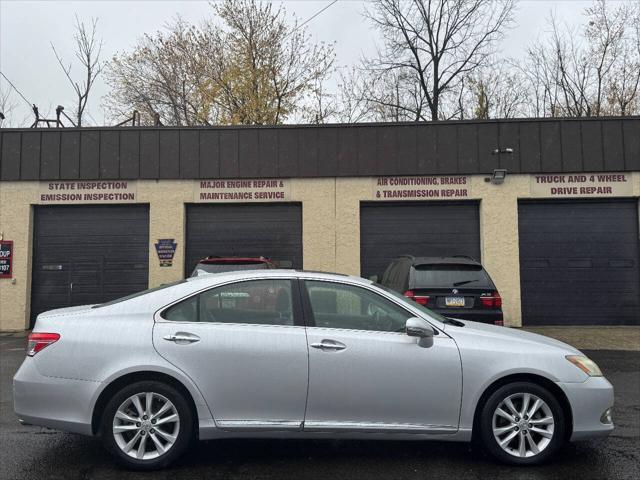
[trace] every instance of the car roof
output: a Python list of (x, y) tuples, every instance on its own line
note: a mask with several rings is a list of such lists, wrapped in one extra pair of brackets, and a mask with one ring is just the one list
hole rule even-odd
[(190, 277), (185, 280), (188, 282), (199, 282), (215, 284), (230, 281), (257, 278), (273, 278), (292, 277), (314, 279), (342, 281), (347, 280), (351, 283), (356, 283), (366, 285), (373, 283), (372, 281), (359, 277), (336, 273), (306, 270), (284, 269), (263, 269), (261, 270), (245, 270), (204, 274), (194, 277)]
[(424, 265), (447, 264), (472, 265), (476, 265), (481, 266), (481, 263), (477, 261), (473, 258), (469, 256), (459, 255), (460, 256), (437, 257), (415, 257), (407, 255), (399, 258), (407, 258), (413, 266)]

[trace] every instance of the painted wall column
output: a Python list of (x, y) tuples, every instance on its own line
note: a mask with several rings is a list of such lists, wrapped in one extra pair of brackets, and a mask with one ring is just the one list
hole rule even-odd
[(489, 273), (502, 297), (505, 325), (512, 326), (521, 326), (521, 301), (520, 278), (518, 221), (518, 192), (524, 192), (530, 180), (526, 177), (508, 175), (503, 185), (494, 185), (485, 181), (483, 176), (473, 176), (472, 190), (474, 197), (481, 197), (480, 208), (480, 227), (482, 263)]
[[(184, 278), (186, 207), (185, 203), (193, 202), (193, 192), (192, 183), (188, 181), (172, 181), (170, 189), (168, 184), (160, 184), (156, 181), (139, 181), (138, 186), (139, 202), (149, 203), (149, 287), (153, 288), (162, 284), (177, 281)], [(172, 267), (161, 267), (156, 251), (155, 244), (159, 239), (169, 239), (174, 238), (177, 245)]]
[(33, 212), (31, 204), (38, 187), (38, 182), (0, 182), (0, 232), (5, 240), (13, 240), (13, 248), (12, 279), (0, 279), (0, 331), (21, 331), (29, 327), (31, 284), (31, 270), (33, 227)]
[(372, 198), (371, 178), (336, 178), (336, 222), (335, 229), (336, 247), (335, 258), (336, 266), (335, 271), (339, 273), (360, 276), (360, 201)]
[(335, 269), (335, 219), (336, 207), (335, 180), (330, 178), (322, 179), (291, 179), (291, 195), (293, 201), (302, 203), (302, 232), (303, 268), (307, 270), (323, 270), (330, 271)]

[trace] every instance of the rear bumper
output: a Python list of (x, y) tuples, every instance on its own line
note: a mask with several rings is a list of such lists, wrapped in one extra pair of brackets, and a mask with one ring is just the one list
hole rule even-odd
[(496, 324), (496, 322), (503, 322), (503, 315), (502, 311), (494, 310), (488, 310), (470, 309), (466, 310), (462, 309), (452, 309), (432, 308), (430, 309), (441, 315), (457, 319), (466, 320), (491, 324)]
[(13, 379), (14, 410), (19, 420), (24, 423), (81, 434), (91, 435), (91, 415), (88, 408), (96, 391), (100, 387), (100, 382), (95, 382), (44, 376), (39, 373), (32, 358), (26, 358)]
[(591, 377), (582, 383), (557, 383), (564, 392), (571, 405), (573, 420), (573, 429), (571, 441), (581, 440), (609, 435), (614, 429), (613, 423), (603, 423), (600, 419), (606, 410), (613, 407), (614, 401), (614, 395), (613, 386), (603, 377)]

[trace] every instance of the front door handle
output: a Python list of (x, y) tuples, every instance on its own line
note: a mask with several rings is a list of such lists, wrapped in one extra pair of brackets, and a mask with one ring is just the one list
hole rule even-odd
[(322, 342), (312, 343), (311, 347), (323, 350), (333, 350), (337, 351), (346, 349), (346, 345), (340, 342), (332, 340), (323, 340)]
[(163, 337), (164, 340), (171, 341), (177, 344), (188, 344), (198, 342), (201, 338), (197, 335), (186, 332), (177, 332), (174, 334), (169, 334)]

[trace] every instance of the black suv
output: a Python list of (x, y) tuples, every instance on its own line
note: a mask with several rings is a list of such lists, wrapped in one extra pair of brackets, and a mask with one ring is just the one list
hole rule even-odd
[(396, 258), (386, 269), (380, 282), (384, 286), (392, 289), (444, 316), (499, 325), (503, 325), (502, 300), (492, 280), (481, 264), (470, 257), (464, 256), (442, 257), (415, 257), (406, 255)]

